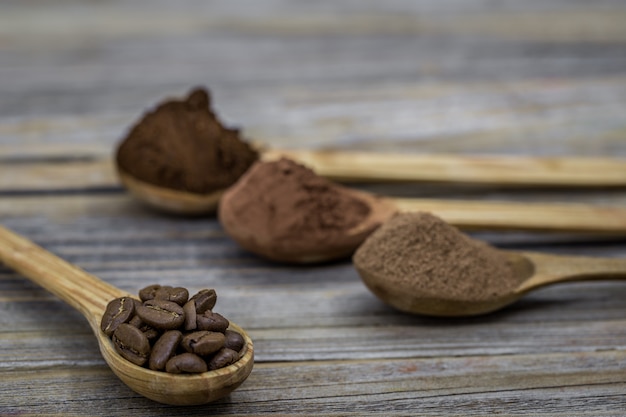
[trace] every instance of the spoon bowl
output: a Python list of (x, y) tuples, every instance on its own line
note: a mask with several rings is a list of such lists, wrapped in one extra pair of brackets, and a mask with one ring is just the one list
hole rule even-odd
[(244, 222), (236, 211), (231, 209), (231, 199), (235, 197), (229, 192), (225, 193), (219, 208), (219, 215), (220, 223), (227, 233), (242, 247), (267, 259), (280, 262), (302, 264), (318, 263), (348, 257), (383, 221), (391, 216), (395, 210), (394, 206), (385, 200), (371, 194), (343, 187), (337, 186), (341, 192), (364, 202), (370, 209), (368, 215), (357, 225), (347, 230), (339, 232), (333, 231), (327, 231), (324, 237), (309, 238), (305, 235), (297, 242), (285, 242), (282, 238), (262, 233), (257, 233)]
[(253, 364), (253, 345), (248, 335), (237, 324), (231, 323), (229, 329), (239, 332), (244, 337), (245, 343), (239, 359), (236, 363), (223, 368), (199, 374), (174, 374), (156, 371), (140, 367), (121, 357), (116, 351), (110, 339), (98, 329), (93, 329), (97, 336), (102, 356), (118, 378), (137, 393), (158, 402), (171, 405), (199, 405), (211, 402), (226, 396), (242, 384), (252, 370)]
[(233, 364), (223, 368), (198, 374), (172, 374), (154, 371), (134, 364), (125, 359), (117, 353), (111, 341), (100, 329), (100, 322), (109, 301), (129, 294), (68, 263), (26, 239), (0, 226), (0, 260), (5, 264), (57, 296), (83, 314), (97, 338), (102, 356), (110, 368), (129, 388), (146, 397), (161, 403), (173, 405), (198, 405), (208, 403), (226, 396), (244, 382), (251, 372), (254, 364), (254, 352), (252, 340), (242, 328), (231, 322), (230, 328), (240, 333), (244, 338), (245, 343), (241, 351), (239, 360)]
[(371, 271), (355, 263), (355, 267), (367, 287), (384, 302), (402, 311), (415, 314), (444, 317), (459, 317), (481, 315), (499, 310), (515, 302), (528, 293), (539, 288), (560, 283), (588, 280), (626, 279), (626, 259), (621, 259), (563, 256), (529, 252), (502, 251), (502, 255), (506, 257), (520, 284), (508, 293), (480, 300), (473, 300), (454, 298), (445, 293), (437, 294), (410, 291), (390, 285), (386, 277)]
[(142, 202), (151, 207), (163, 212), (179, 215), (188, 215), (192, 216), (207, 215), (214, 213), (224, 190), (216, 190), (212, 192), (203, 194), (183, 191), (162, 187), (140, 180), (125, 172), (118, 167), (118, 177), (123, 185), (137, 200)]

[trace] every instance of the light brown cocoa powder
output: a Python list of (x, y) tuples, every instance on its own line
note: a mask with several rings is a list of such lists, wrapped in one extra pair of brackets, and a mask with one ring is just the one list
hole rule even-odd
[(276, 260), (288, 260), (290, 253), (299, 253), (306, 248), (332, 248), (337, 239), (345, 240), (345, 232), (360, 224), (371, 212), (368, 204), (350, 194), (342, 187), (325, 178), (320, 177), (310, 169), (289, 159), (283, 158), (277, 161), (256, 163), (236, 184), (226, 191), (220, 202), (219, 211), (219, 218), (226, 231), (247, 249)]

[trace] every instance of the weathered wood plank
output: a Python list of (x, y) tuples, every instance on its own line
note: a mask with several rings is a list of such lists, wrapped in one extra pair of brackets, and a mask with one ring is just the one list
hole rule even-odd
[[(215, 90), (217, 107), (228, 122), (243, 126), (252, 136), (273, 146), (350, 147), (376, 149), (553, 154), (624, 154), (624, 73), (626, 66), (623, 52), (625, 14), (622, 3), (611, 1), (585, 6), (557, 2), (549, 6), (537, 3), (521, 7), (507, 1), (497, 12), (486, 10), (482, 0), (443, 6), (431, 1), (418, 6), (406, 0), (387, 6), (346, 2), (323, 6), (296, 6), (288, 2), (266, 6), (250, 3), (242, 10), (217, 1), (209, 16), (180, 9), (152, 7), (143, 11), (141, 3), (130, 6), (115, 1), (108, 6), (88, 4), (78, 12), (71, 2), (52, 7), (23, 8), (4, 6), (1, 14), (3, 47), (0, 68), (0, 84), (0, 108), (6, 123), (31, 126), (1, 135), (0, 142), (21, 144), (24, 138), (40, 137), (47, 142), (70, 141), (80, 147), (83, 142), (105, 141), (110, 147), (143, 109), (168, 95), (181, 95), (195, 84), (207, 84)], [(186, 7), (205, 7), (192, 1)], [(158, 28), (158, 42), (151, 38)]]
[[(353, 86), (341, 85), (331, 89), (320, 87), (278, 87), (264, 91), (248, 91), (244, 94), (206, 82), (209, 87), (215, 87), (215, 108), (229, 124), (243, 127), (246, 137), (274, 148), (329, 148), (411, 152), (497, 153), (539, 155), (626, 156), (625, 132), (626, 124), (622, 116), (626, 111), (626, 77), (617, 76), (580, 79), (573, 77), (525, 81), (465, 83), (459, 82), (442, 82), (408, 86), (401, 82), (369, 83), (357, 89)], [(51, 156), (92, 156), (99, 159), (108, 158), (124, 133), (145, 109), (168, 96), (182, 96), (192, 86), (188, 83), (177, 89), (160, 90), (151, 97), (128, 106), (124, 115), (101, 117), (86, 114), (85, 120), (72, 116), (63, 124), (48, 116), (33, 116), (23, 119), (8, 119), (0, 130), (0, 158), (7, 160)]]
[(0, 178), (0, 190), (4, 192), (31, 193), (37, 191), (57, 191), (107, 189), (114, 187), (119, 189), (120, 185), (111, 160), (107, 159), (101, 160), (70, 160), (32, 162), (4, 163)]
[[(359, 320), (350, 320), (350, 327), (322, 323), (290, 322), (291, 327), (276, 325), (282, 315), (294, 314), (293, 309), (279, 309), (256, 321), (245, 315), (230, 312), (234, 309), (232, 305), (215, 311), (227, 313), (247, 330), (255, 342), (255, 363), (306, 361), (348, 361), (354, 358), (370, 360), (480, 356), (519, 355), (550, 353), (576, 353), (623, 349), (625, 337), (625, 321), (604, 319), (569, 321), (565, 319), (561, 321), (517, 323), (505, 319), (485, 326), (487, 320), (466, 324), (449, 321), (399, 325), (403, 318), (369, 316), (365, 315)], [(95, 339), (83, 322), (70, 314), (60, 314), (49, 308), (52, 316), (61, 316), (61, 321), (53, 323), (49, 320), (35, 321), (37, 315), (49, 310), (37, 309), (32, 302), (11, 307), (15, 314), (26, 315), (30, 320), (23, 329), (6, 322), (8, 332), (0, 343), (5, 361), (0, 366), (2, 371), (39, 369), (54, 366), (64, 366), (102, 364)], [(32, 307), (31, 311), (24, 312), (21, 306)], [(36, 330), (37, 325), (46, 327), (46, 331)], [(376, 326), (368, 325), (368, 321), (379, 322)], [(339, 315), (337, 321), (349, 321)], [(271, 330), (263, 329), (271, 326)]]
[[(315, 362), (257, 365), (248, 380), (226, 400), (207, 406), (180, 409), (164, 406), (157, 408), (149, 401), (138, 397), (116, 381), (111, 373), (101, 367), (68, 367), (63, 371), (52, 368), (30, 372), (6, 372), (0, 390), (0, 410), (6, 413), (86, 415), (85, 410), (106, 406), (108, 415), (127, 415), (129, 407), (137, 415), (217, 415), (269, 414), (294, 415), (310, 414), (321, 415), (438, 415), (442, 413), (472, 415), (483, 415), (494, 412), (515, 414), (532, 404), (535, 409), (534, 415), (618, 416), (626, 404), (624, 396), (624, 353), (617, 350), (569, 355), (522, 355), (518, 356), (415, 359), (380, 361)], [(58, 387), (64, 396), (46, 397), (46, 391), (39, 391), (31, 395), (13, 395), (27, 390), (34, 377), (45, 385)], [(578, 387), (582, 379), (589, 387), (581, 394)], [(81, 381), (81, 390), (76, 389), (75, 380)]]
[[(179, 96), (200, 83), (213, 89), (216, 110), (228, 124), (242, 126), (247, 137), (272, 147), (351, 149), (377, 151), (602, 156), (626, 156), (626, 4), (621, 0), (569, 1), (385, 0), (295, 2), (278, 0), (218, 1), (57, 1), (54, 5), (22, 0), (0, 3), (0, 222), (130, 293), (155, 281), (196, 288), (213, 285), (221, 296), (217, 310), (250, 330), (255, 342), (258, 362), (249, 380), (228, 398), (210, 406), (181, 409), (157, 405), (129, 391), (106, 369), (83, 317), (19, 275), (0, 267), (0, 415), (14, 415), (138, 415), (454, 415), (623, 416), (626, 405), (625, 286), (620, 282), (575, 283), (539, 290), (502, 312), (472, 319), (438, 320), (398, 313), (369, 293), (348, 261), (303, 268), (268, 263), (240, 250), (222, 231), (214, 218), (184, 219), (164, 216), (142, 208), (120, 188), (109, 162), (115, 145), (144, 109), (168, 96)], [(378, 194), (626, 204), (625, 190), (589, 190), (585, 193), (467, 187), (359, 185)], [(625, 240), (561, 235), (481, 233), (481, 237), (502, 247), (599, 256), (626, 256)]]

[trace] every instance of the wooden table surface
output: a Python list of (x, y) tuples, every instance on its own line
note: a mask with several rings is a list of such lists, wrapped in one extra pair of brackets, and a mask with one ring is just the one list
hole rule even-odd
[[(218, 311), (248, 330), (255, 343), (256, 364), (248, 380), (227, 398), (202, 407), (176, 408), (142, 398), (120, 383), (105, 365), (86, 321), (74, 310), (18, 274), (0, 266), (0, 415), (192, 416), (197, 415), (434, 415), (626, 416), (626, 285), (622, 282), (576, 283), (541, 289), (501, 312), (471, 319), (433, 319), (400, 313), (378, 300), (364, 287), (349, 260), (306, 268), (273, 264), (244, 252), (224, 234), (215, 218), (186, 219), (161, 215), (139, 205), (121, 187), (110, 164), (114, 146), (144, 110), (166, 97), (181, 96), (199, 84), (213, 90), (216, 111), (227, 124), (242, 127), (246, 138), (273, 147), (466, 154), (626, 156), (626, 4), (623, 0), (567, 1), (404, 0), (316, 1), (74, 1), (11, 0), (0, 3), (0, 223), (112, 284), (133, 293), (152, 282), (218, 290)], [(359, 187), (389, 195), (525, 201), (570, 201), (626, 206), (626, 189), (550, 190), (367, 183)], [(603, 257), (626, 257), (626, 238), (494, 232), (476, 235), (500, 247)]]

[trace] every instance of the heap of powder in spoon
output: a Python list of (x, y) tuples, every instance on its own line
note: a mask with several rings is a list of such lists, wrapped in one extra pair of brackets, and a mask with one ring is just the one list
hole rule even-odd
[[(233, 186), (222, 197), (219, 208), (219, 218), (227, 233), (244, 248), (273, 260), (286, 261), (294, 261), (293, 256), (300, 253), (308, 253), (310, 248), (347, 255), (351, 254), (354, 245), (344, 246), (345, 232), (360, 225), (370, 212), (370, 208), (368, 204), (349, 193), (347, 189), (315, 174), (312, 170), (289, 159), (283, 158), (277, 161), (267, 162), (258, 162)], [(356, 236), (358, 240), (364, 236)]]
[(401, 294), (403, 298), (428, 299), (444, 298), (472, 302), (482, 301), (508, 294), (520, 284), (524, 277), (516, 273), (504, 253), (484, 242), (474, 239), (432, 214), (423, 212), (396, 214), (371, 235), (359, 248), (353, 257), (355, 265), (362, 276), (379, 277), (379, 282), (365, 282), (375, 294), (382, 295), (389, 301), (390, 294)]
[(131, 129), (118, 148), (116, 157), (118, 166), (121, 170), (135, 178), (154, 185), (175, 190), (206, 194), (225, 188), (233, 184), (258, 158), (258, 153), (248, 144), (240, 139), (238, 130), (224, 127), (211, 109), (209, 93), (204, 89), (199, 88), (191, 92), (185, 100), (171, 100), (161, 103), (153, 110), (146, 113)]

